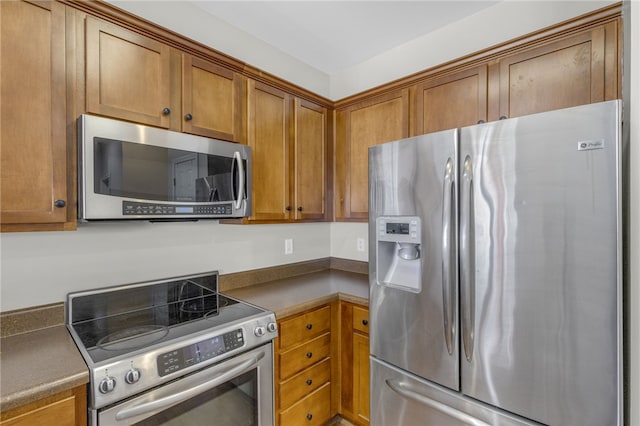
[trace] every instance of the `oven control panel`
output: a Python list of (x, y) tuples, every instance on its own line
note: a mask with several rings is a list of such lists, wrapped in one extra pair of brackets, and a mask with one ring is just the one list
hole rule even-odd
[(217, 335), (187, 346), (182, 347), (162, 354), (157, 357), (157, 369), (160, 377), (164, 376), (205, 361), (212, 359), (229, 351), (243, 346), (245, 342), (244, 334), (242, 329), (237, 329), (221, 335)]

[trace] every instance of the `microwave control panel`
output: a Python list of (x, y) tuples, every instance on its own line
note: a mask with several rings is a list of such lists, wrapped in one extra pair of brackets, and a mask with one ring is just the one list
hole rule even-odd
[(156, 216), (191, 215), (197, 216), (204, 215), (231, 215), (233, 212), (232, 203), (220, 203), (213, 205), (209, 204), (177, 205), (170, 205), (158, 203), (144, 203), (140, 202), (122, 201), (122, 212), (124, 216)]

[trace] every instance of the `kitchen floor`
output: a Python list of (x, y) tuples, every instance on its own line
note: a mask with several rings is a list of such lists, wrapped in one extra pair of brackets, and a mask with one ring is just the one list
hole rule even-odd
[(325, 425), (328, 426), (354, 426), (352, 423), (347, 420), (340, 417), (341, 416), (336, 416), (330, 421)]

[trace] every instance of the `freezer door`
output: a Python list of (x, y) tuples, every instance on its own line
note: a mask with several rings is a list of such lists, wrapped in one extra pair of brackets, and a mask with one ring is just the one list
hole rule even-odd
[(462, 356), (461, 361), (462, 391), (469, 396), (549, 425), (616, 425), (622, 422), (621, 274), (619, 136), (619, 103), (615, 101), (513, 119), (461, 129), (460, 158), (460, 279)]
[[(453, 389), (459, 390), (459, 364), (457, 326), (457, 240), (456, 169), (457, 129), (423, 136), (377, 146), (369, 149), (370, 215), (369, 237), (370, 245), (370, 345), (372, 354), (403, 369)], [(394, 248), (393, 233), (403, 234), (402, 221), (407, 223), (404, 241), (411, 241), (419, 235), (420, 244), (418, 250)], [(394, 258), (395, 262), (385, 257), (397, 255), (410, 260)], [(386, 268), (396, 268), (391, 274)]]
[(371, 409), (370, 422), (371, 426), (385, 426), (396, 425), (400, 426), (435, 425), (460, 426), (472, 425), (477, 426), (509, 426), (537, 425), (537, 423), (528, 421), (490, 407), (442, 387), (436, 385), (407, 373), (372, 357), (370, 362), (371, 370)]

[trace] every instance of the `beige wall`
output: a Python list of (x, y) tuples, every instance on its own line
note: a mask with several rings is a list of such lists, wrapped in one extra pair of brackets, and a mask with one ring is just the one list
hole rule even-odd
[[(222, 225), (214, 221), (206, 221), (183, 223), (157, 223), (130, 221), (120, 223), (114, 222), (79, 224), (77, 232), (1, 233), (0, 311), (63, 301), (68, 292), (215, 270), (223, 274), (327, 257), (330, 252), (330, 223), (266, 225)], [(294, 254), (284, 255), (284, 241), (287, 237), (293, 239)]]

